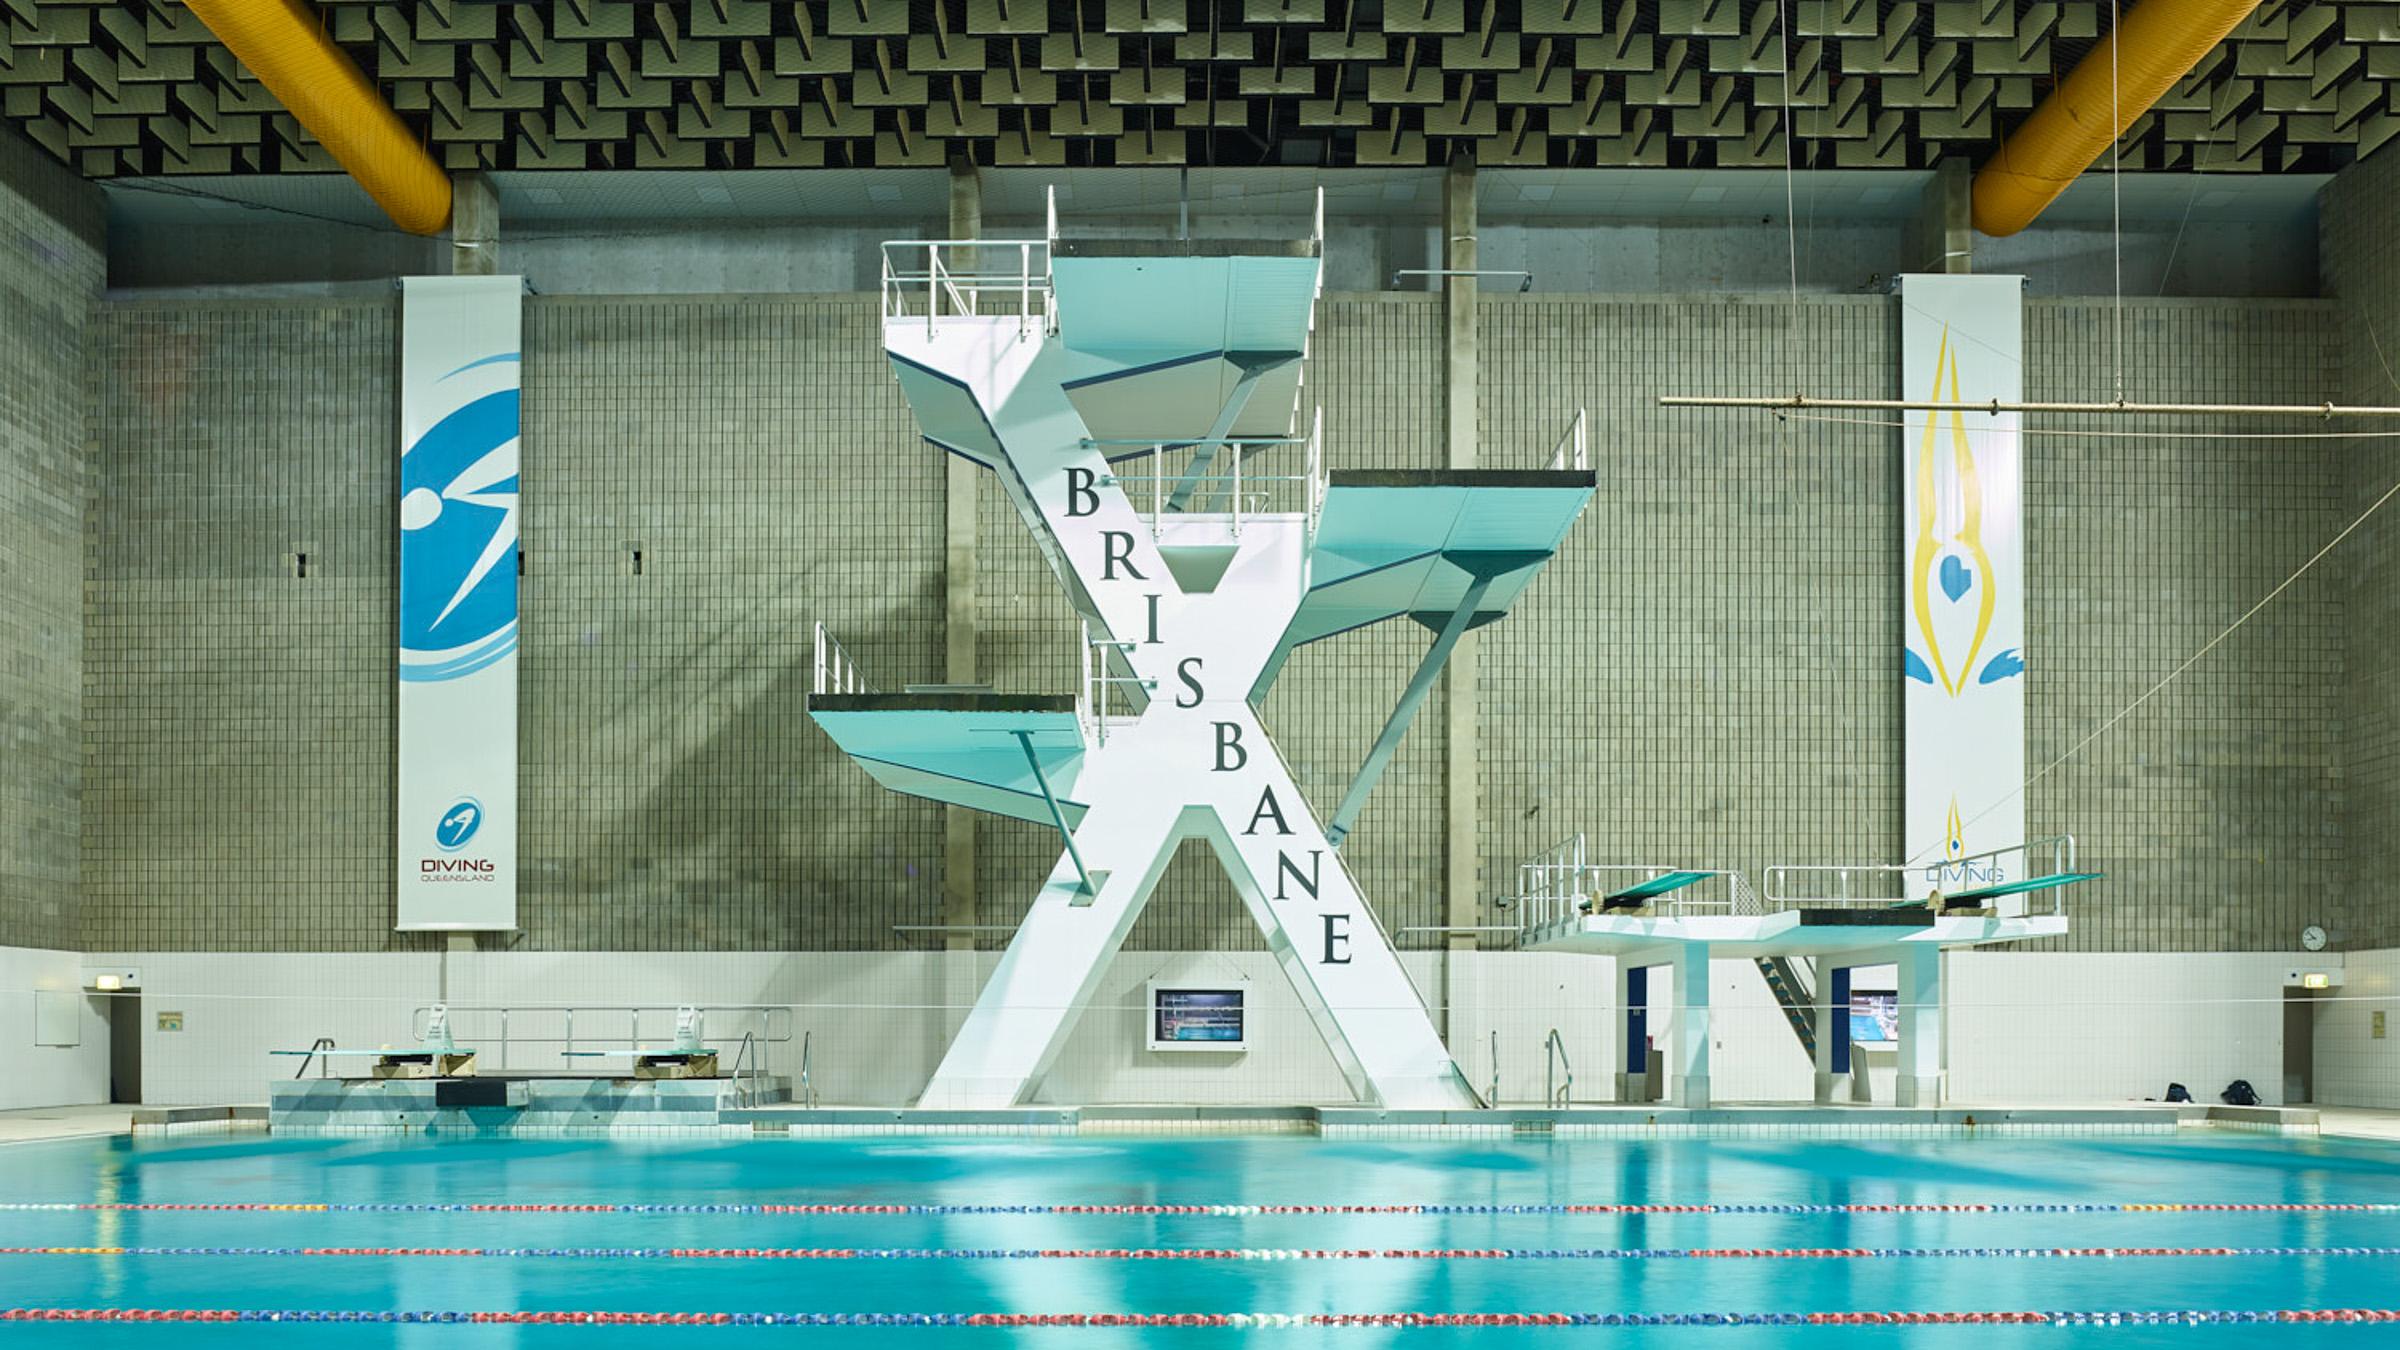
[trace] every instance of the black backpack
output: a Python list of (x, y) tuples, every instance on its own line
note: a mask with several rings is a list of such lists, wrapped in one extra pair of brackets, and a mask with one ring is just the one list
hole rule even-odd
[(2227, 1104), (2237, 1106), (2255, 1106), (2259, 1104), (2259, 1098), (2247, 1080), (2233, 1080), (2221, 1094), (2221, 1100)]
[(2168, 1086), (2164, 1100), (2170, 1103), (2187, 1103), (2193, 1100), (2187, 1087), (2180, 1083), (2171, 1082)]

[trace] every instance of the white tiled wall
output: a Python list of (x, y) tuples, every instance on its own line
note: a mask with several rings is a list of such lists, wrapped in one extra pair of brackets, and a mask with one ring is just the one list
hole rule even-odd
[(2292, 953), (2014, 953), (1959, 951), (1947, 956), (1949, 1100), (1964, 1103), (2098, 1102), (2163, 1097), (2168, 1082), (2183, 1082), (2200, 1102), (2213, 1102), (2234, 1078), (2249, 1080), (2263, 1102), (2280, 1105), (2283, 1082), (2283, 984), (2294, 968), (2326, 969), (2340, 958)]
[[(407, 1043), (414, 1009), (444, 999), (456, 1008), (456, 1034), (497, 1068), (594, 1066), (561, 1057), (564, 1015), (519, 1011), (501, 1056), (496, 1016), (463, 1011), (476, 1005), (650, 1005), (643, 1040), (667, 1040), (673, 1003), (797, 1005), (770, 1067), (795, 1074), (801, 1036), (810, 1036), (813, 1079), (827, 1104), (901, 1105), (914, 1100), (996, 956), (990, 953), (486, 953), (452, 955), (100, 954), (91, 961), (140, 966), (145, 984), (145, 1096), (161, 1104), (263, 1100), (265, 1082), (298, 1064), (266, 1055), (329, 1034), (347, 1048)], [(2179, 1080), (2205, 1102), (2238, 1076), (2274, 1101), (2282, 1085), (2282, 981), (2289, 969), (2330, 964), (2287, 954), (1962, 953), (1949, 957), (1949, 1096), (1954, 1102), (2084, 1102), (2152, 1098)], [(1333, 1061), (1268, 955), (1122, 953), (1060, 1057), (1042, 1099), (1062, 1102), (1337, 1103), (1347, 1099)], [(1578, 1101), (1606, 1100), (1619, 1053), (1612, 964), (1605, 958), (1548, 953), (1410, 953), (1405, 958), (1423, 996), (1441, 1009), (1468, 1080), (1480, 1091), (1489, 1081), (1496, 1030), (1503, 1104), (1538, 1103), (1544, 1087), (1544, 1036), (1557, 1026), (1572, 1058)], [(1808, 1100), (1813, 1071), (1749, 960), (1713, 963), (1712, 1070), (1717, 1101)], [(1253, 1049), (1238, 1057), (1150, 1053), (1138, 1007), (1152, 978), (1239, 981), (1254, 993)], [(2376, 1043), (2366, 1060), (2344, 1039), (2338, 1002), (2319, 1025), (2319, 1096), (2342, 1090), (2365, 1102), (2378, 1082), (2399, 1106), (2400, 1040)], [(2351, 993), (2400, 987), (2400, 952), (2351, 957), (2383, 974), (2352, 978)], [(627, 1019), (587, 1011), (576, 1028), (582, 1046), (625, 1043)], [(716, 1037), (787, 1027), (720, 1015), (709, 1026)], [(1672, 988), (1653, 979), (1654, 1035), (1671, 1025)], [(96, 1089), (105, 1094), (105, 1030), (93, 1037)], [(160, 1011), (182, 1012), (181, 1032), (158, 1031)], [(30, 987), (12, 974), (0, 988)]]
[[(2315, 1096), (2322, 1105), (2400, 1109), (2400, 949), (2348, 953), (2341, 959), (2345, 983), (2318, 1000), (2314, 1021)], [(2378, 1040), (2372, 1032), (2375, 1012), (2385, 1013), (2386, 1035)]]
[[(109, 1039), (105, 1012), (99, 999), (79, 993), (82, 961), (77, 953), (52, 950), (0, 947), (0, 1067), (0, 1110), (107, 1102), (109, 1095)], [(36, 1045), (36, 999), (41, 993), (74, 995), (77, 1046), (68, 1047)]]
[[(292, 1076), (301, 1061), (270, 1056), (269, 1050), (304, 1048), (322, 1034), (347, 1047), (371, 1047), (407, 1041), (410, 1009), (434, 997), (439, 981), (438, 956), (405, 954), (157, 953), (153, 954), (94, 954), (91, 964), (137, 967), (142, 977), (142, 1091), (147, 1103), (175, 1105), (265, 1101), (267, 1079)], [(160, 1030), (162, 1014), (180, 1014), (181, 1030)]]

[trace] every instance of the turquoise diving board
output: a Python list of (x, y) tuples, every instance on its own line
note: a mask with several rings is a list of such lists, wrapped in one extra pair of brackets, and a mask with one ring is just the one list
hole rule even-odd
[(1603, 906), (1626, 906), (1633, 905), (1687, 888), (1713, 875), (1710, 871), (1687, 871), (1670, 872), (1629, 886), (1602, 897)]
[(1941, 902), (1945, 908), (1965, 906), (1977, 901), (2056, 888), (2075, 883), (2103, 878), (2105, 874), (2093, 872), (2065, 872), (1995, 883), (1959, 891), (1941, 893)]
[(1252, 690), (1252, 700), (1263, 699), (1294, 648), (1391, 619), (1411, 617), (1437, 633), (1464, 602), (1472, 602), (1467, 627), (1478, 627), (1501, 618), (1556, 549), (1593, 494), (1597, 476), (1588, 471), (1512, 470), (1332, 471), (1310, 550), (1309, 589)]
[(818, 694), (808, 699), (808, 713), (844, 751), (881, 784), (894, 791), (1045, 825), (1077, 825), (1087, 805), (1073, 796), (1085, 749), (1073, 699), (1066, 696), (960, 693)]

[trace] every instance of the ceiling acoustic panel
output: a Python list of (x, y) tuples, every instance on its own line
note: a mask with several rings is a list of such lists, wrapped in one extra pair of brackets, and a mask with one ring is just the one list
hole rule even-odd
[[(1530, 167), (1925, 169), (1950, 156), (1980, 160), (2094, 44), (2109, 20), (2101, 0), (1730, 0), (322, 0), (313, 0), (329, 31), (445, 165), (489, 170), (926, 167), (962, 158), (992, 166), (1429, 166), (1468, 152), (1483, 164)], [(0, 0), (0, 116), (89, 177), (338, 173), (340, 168), (177, 0)], [(2241, 173), (2332, 172), (2400, 132), (2400, 0), (2267, 0), (2129, 133), (2125, 168)]]

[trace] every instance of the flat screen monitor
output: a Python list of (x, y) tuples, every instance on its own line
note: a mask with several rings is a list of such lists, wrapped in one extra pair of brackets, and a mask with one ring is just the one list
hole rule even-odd
[(1889, 1045), (1897, 1042), (1898, 1001), (1896, 991), (1865, 991), (1853, 990), (1851, 994), (1849, 1039), (1855, 1045)]
[(1244, 994), (1240, 989), (1152, 986), (1150, 1044), (1152, 1050), (1181, 1050), (1226, 1051), (1246, 1049)]

